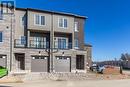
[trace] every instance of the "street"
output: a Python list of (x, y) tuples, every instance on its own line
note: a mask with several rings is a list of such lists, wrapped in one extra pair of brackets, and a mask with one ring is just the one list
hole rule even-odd
[(122, 80), (99, 80), (95, 81), (97, 80), (91, 81), (92, 80), (82, 81), (36, 81), (21, 83), (10, 83), (0, 84), (0, 87), (130, 87), (130, 79), (126, 79)]

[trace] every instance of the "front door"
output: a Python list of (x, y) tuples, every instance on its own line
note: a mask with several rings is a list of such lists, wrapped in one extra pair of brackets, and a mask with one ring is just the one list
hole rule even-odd
[(16, 69), (19, 70), (24, 70), (25, 68), (25, 55), (23, 54), (15, 54), (16, 64)]
[(76, 55), (76, 69), (83, 70), (84, 70), (84, 64), (85, 66), (84, 59), (84, 55)]

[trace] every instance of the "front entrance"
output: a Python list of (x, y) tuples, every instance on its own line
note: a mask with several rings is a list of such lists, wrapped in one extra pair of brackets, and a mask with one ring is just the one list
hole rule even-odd
[(16, 70), (25, 70), (25, 54), (23, 53), (19, 54), (21, 53), (15, 53), (15, 58), (16, 62), (15, 60), (16, 68)]
[(76, 69), (83, 70), (84, 70), (84, 64), (85, 66), (84, 59), (84, 55), (76, 55)]

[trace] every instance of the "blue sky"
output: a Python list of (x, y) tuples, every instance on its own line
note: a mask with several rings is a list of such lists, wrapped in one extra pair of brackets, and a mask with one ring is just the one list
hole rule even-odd
[(73, 13), (85, 16), (89, 17), (88, 18), (88, 20), (86, 20), (85, 29), (85, 42), (93, 45), (93, 59), (97, 61), (102, 60), (108, 60), (116, 58), (119, 58), (122, 52), (123, 53), (130, 52), (130, 0), (16, 0), (16, 6), (19, 7), (24, 7), (37, 8), (41, 9), (58, 11), (65, 12)]

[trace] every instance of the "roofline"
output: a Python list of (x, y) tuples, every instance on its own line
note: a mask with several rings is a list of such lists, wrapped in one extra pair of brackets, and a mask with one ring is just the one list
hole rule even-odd
[(16, 7), (16, 10), (20, 10), (29, 11), (34, 11), (47, 13), (54, 14), (64, 15), (71, 16), (79, 18), (88, 19), (88, 17), (78, 15), (70, 13), (59, 12), (46, 10), (37, 9), (29, 8), (22, 8)]

